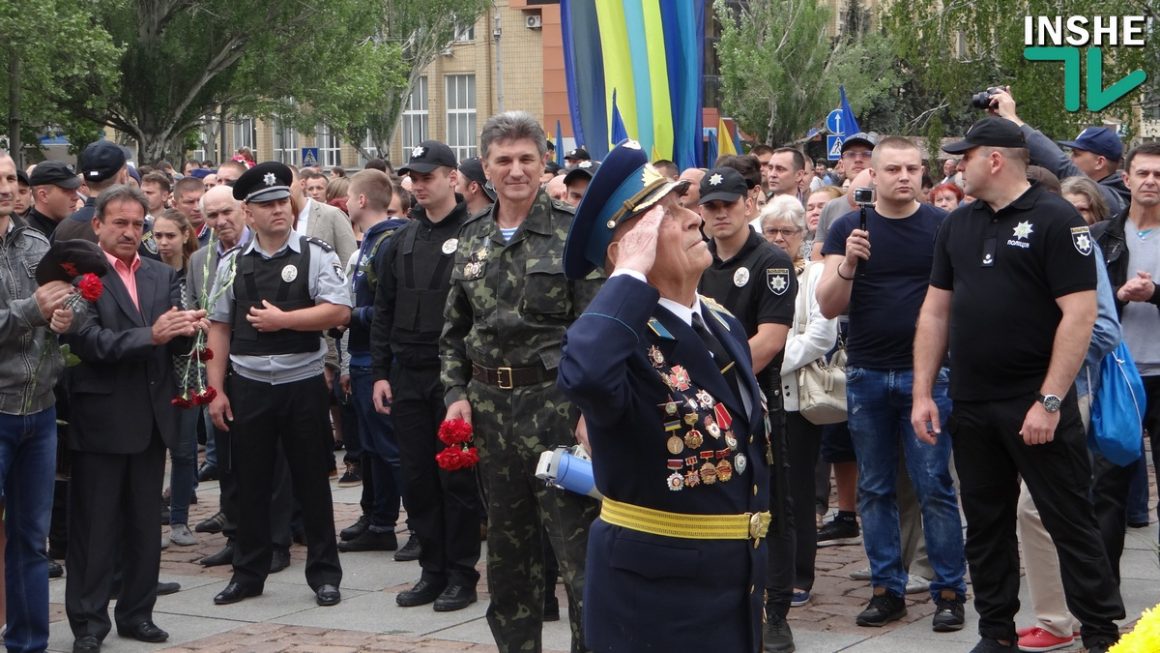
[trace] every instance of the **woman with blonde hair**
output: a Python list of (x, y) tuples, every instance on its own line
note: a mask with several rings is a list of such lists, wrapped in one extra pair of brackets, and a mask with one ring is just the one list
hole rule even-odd
[(1072, 176), (1064, 179), (1061, 185), (1061, 193), (1077, 210), (1089, 226), (1111, 218), (1109, 208), (1096, 183), (1086, 176)]

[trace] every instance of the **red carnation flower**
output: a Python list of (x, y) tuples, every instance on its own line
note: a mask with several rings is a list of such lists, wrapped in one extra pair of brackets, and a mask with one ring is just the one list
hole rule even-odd
[(91, 303), (97, 301), (103, 292), (103, 285), (99, 277), (92, 273), (83, 274), (77, 284), (78, 289), (82, 298)]
[(439, 428), (438, 435), (439, 439), (445, 444), (449, 446), (469, 442), (473, 434), (472, 425), (461, 418), (457, 418), (450, 420), (446, 420), (441, 423)]
[(209, 405), (217, 395), (216, 389), (211, 386), (205, 389), (203, 392), (195, 394), (192, 400), (193, 405)]
[(171, 405), (180, 408), (188, 408), (192, 407), (193, 403), (189, 399), (184, 396), (177, 396), (171, 399)]
[(203, 362), (207, 361), (212, 360), (214, 355), (212, 349), (205, 347), (201, 349), (195, 351), (197, 359)]
[(475, 447), (465, 448), (459, 445), (452, 445), (447, 447), (435, 456), (437, 464), (441, 469), (448, 471), (454, 471), (471, 468), (479, 462), (479, 458), (478, 451)]

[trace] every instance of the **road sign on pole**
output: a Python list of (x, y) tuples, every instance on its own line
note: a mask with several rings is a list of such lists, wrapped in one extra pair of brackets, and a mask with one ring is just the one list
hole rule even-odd
[(319, 165), (319, 147), (301, 147), (302, 163), (303, 167), (311, 167)]
[(846, 136), (844, 126), (842, 123), (842, 113), (841, 109), (834, 109), (827, 115), (826, 122), (827, 130), (832, 134), (840, 136)]
[(831, 135), (827, 135), (826, 145), (827, 153), (827, 158), (832, 161), (840, 160), (841, 156), (841, 150), (843, 139), (841, 136)]

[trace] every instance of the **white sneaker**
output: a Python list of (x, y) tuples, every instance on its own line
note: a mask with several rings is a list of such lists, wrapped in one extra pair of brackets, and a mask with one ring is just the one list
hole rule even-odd
[(171, 526), (169, 541), (178, 546), (192, 546), (198, 544), (198, 540), (190, 530), (187, 524), (176, 524)]
[(930, 588), (930, 582), (924, 578), (913, 574), (909, 574), (905, 590), (906, 594), (916, 594), (928, 592)]

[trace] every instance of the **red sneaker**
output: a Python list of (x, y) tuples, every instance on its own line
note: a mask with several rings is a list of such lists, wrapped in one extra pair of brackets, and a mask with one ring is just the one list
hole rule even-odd
[(1061, 649), (1071, 646), (1075, 640), (1074, 635), (1059, 637), (1039, 627), (1034, 627), (1027, 629), (1022, 629), (1016, 632), (1019, 636), (1018, 645), (1019, 650), (1030, 653), (1036, 653)]

